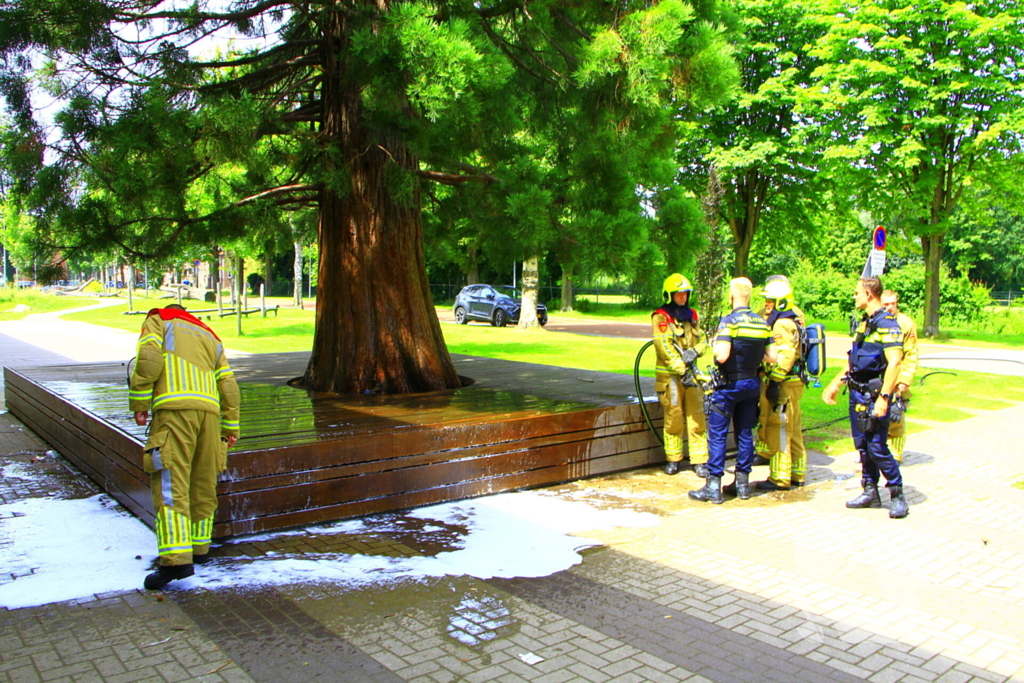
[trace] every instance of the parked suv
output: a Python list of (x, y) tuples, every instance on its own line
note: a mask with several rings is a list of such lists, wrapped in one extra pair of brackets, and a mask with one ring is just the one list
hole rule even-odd
[[(508, 324), (517, 324), (519, 320), (522, 294), (518, 289), (508, 286), (493, 286), (485, 284), (475, 284), (464, 287), (457, 296), (452, 309), (457, 323), (465, 324), (472, 320), (488, 322), (497, 327), (503, 327)], [(546, 305), (537, 302), (537, 314), (540, 325), (546, 325), (548, 318)]]

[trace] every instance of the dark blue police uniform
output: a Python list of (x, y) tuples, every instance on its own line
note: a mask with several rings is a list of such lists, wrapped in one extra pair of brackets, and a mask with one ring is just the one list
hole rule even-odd
[(711, 398), (712, 408), (707, 418), (709, 459), (708, 470), (710, 476), (721, 477), (724, 472), (727, 433), (730, 419), (733, 423), (738, 450), (736, 472), (751, 472), (754, 456), (753, 428), (757, 425), (761, 383), (758, 373), (767, 347), (772, 344), (771, 330), (764, 319), (746, 306), (740, 306), (722, 318), (714, 341), (727, 341), (731, 343), (731, 352), (726, 362), (718, 365), (724, 384), (714, 392)]
[(881, 392), (881, 380), (888, 366), (884, 351), (891, 348), (902, 348), (903, 334), (896, 319), (883, 309), (879, 309), (870, 318), (865, 316), (860, 323), (850, 354), (850, 367), (848, 380), (849, 394), (849, 412), (853, 441), (860, 455), (863, 478), (877, 486), (880, 474), (884, 474), (888, 486), (902, 486), (902, 479), (899, 465), (890, 452), (887, 442), (890, 420), (888, 411), (884, 417), (874, 417), (874, 404)]

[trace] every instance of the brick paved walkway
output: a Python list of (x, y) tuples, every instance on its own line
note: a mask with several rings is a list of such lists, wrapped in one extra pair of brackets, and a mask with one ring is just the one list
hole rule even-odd
[[(1024, 478), (1024, 405), (1016, 405), (942, 428), (911, 434), (904, 474), (912, 506), (907, 520), (889, 520), (886, 509), (848, 510), (843, 504), (859, 487), (854, 455), (813, 456), (809, 488), (716, 506), (695, 504), (684, 495), (699, 482), (689, 471), (670, 479), (654, 468), (548, 488), (547, 495), (658, 513), (657, 527), (590, 530), (582, 534), (605, 545), (584, 552), (583, 563), (549, 577), (500, 580), (448, 577), (356, 589), (330, 583), (154, 593), (140, 590), (17, 610), (0, 610), (0, 681), (147, 681), (414, 681), (418, 683), (512, 681), (872, 681), (876, 683), (1024, 681), (1024, 491), (1010, 485)], [(0, 482), (0, 503), (62, 491), (62, 495), (91, 496), (92, 488), (67, 472), (45, 444), (7, 415), (0, 415), (0, 465), (17, 464)], [(399, 539), (377, 537), (348, 542), (349, 552), (400, 556), (420, 552)], [(310, 535), (280, 541), (297, 551), (322, 552), (333, 541)], [(278, 550), (280, 543), (254, 542), (224, 550), (254, 556)], [(20, 468), (37, 468), (32, 482), (18, 479)]]

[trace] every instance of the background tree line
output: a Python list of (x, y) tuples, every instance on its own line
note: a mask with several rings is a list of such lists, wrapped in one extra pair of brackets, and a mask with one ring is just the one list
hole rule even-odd
[[(571, 302), (571, 284), (604, 275), (631, 281), (638, 303), (650, 305), (668, 271), (694, 272), (701, 254), (721, 238), (733, 247), (715, 266), (759, 280), (771, 272), (829, 268), (848, 276), (860, 271), (872, 223), (890, 226), (895, 262), (921, 266), (920, 292), (903, 292), (923, 310), (926, 335), (938, 333), (945, 271), (1002, 285), (1020, 278), (1020, 184), (1022, 9), (1014, 3), (889, 0), (855, 4), (836, 0), (670, 0), (609, 3), (336, 0), (205, 2), (126, 0), (12, 0), (0, 7), (0, 88), (7, 102), (0, 168), (6, 241), (23, 261), (119, 257), (154, 268), (222, 251), (270, 262), (315, 243), (318, 317), (306, 385), (324, 391), (391, 393), (458, 385), (431, 305), (428, 272), (478, 281), (519, 262), (528, 313), (541, 270), (558, 271), (563, 303)], [(703, 199), (713, 172), (722, 190), (709, 217)], [(244, 49), (213, 37), (249, 38)]]

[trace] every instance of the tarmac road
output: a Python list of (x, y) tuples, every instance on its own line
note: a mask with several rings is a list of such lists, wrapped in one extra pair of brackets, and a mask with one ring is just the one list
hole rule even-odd
[[(1015, 376), (1024, 376), (1024, 351), (992, 349), (921, 342), (919, 346), (921, 354), (921, 367), (968, 371)], [(558, 316), (550, 316), (545, 329), (554, 332), (564, 332), (583, 335), (648, 340), (652, 337), (650, 324), (633, 322), (605, 320), (587, 320)], [(829, 335), (826, 342), (827, 355), (834, 362), (846, 358), (853, 340), (845, 335)], [(452, 312), (440, 309), (437, 314), (441, 322), (455, 324)], [(472, 322), (473, 325), (487, 325), (487, 323)]]

